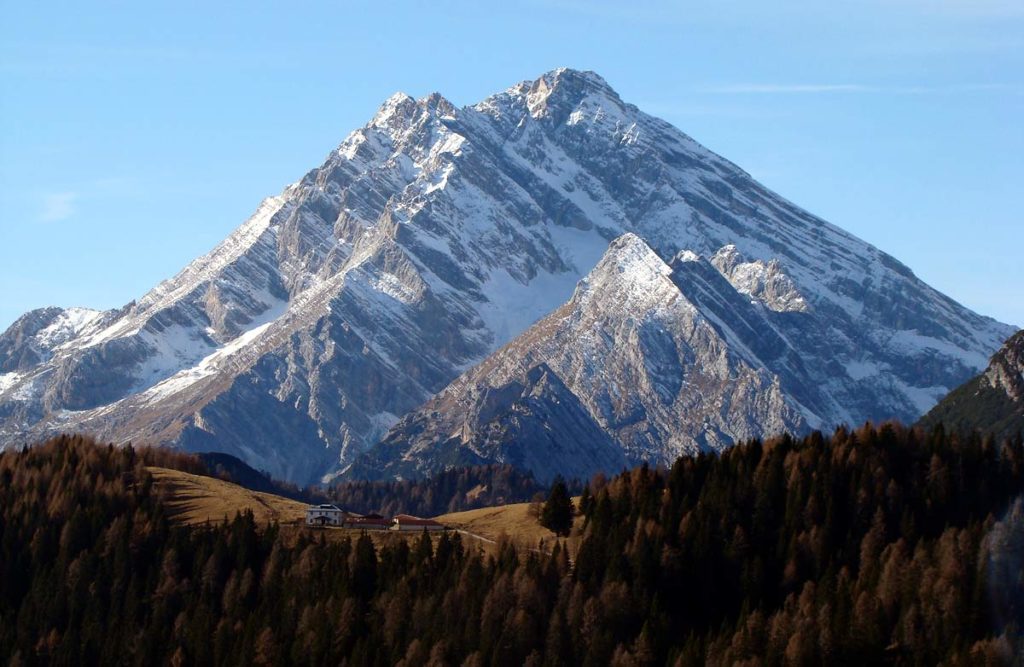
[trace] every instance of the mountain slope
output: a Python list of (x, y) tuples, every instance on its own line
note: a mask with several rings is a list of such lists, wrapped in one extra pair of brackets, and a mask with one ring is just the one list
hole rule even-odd
[(944, 398), (921, 419), (920, 424), (929, 428), (941, 423), (950, 429), (958, 431), (978, 431), (992, 434), (999, 438), (1009, 438), (1024, 433), (1024, 329), (1008, 339), (1001, 349), (994, 354), (988, 367), (983, 373), (961, 385)]
[[(437, 93), (416, 101), (400, 93), (387, 100), (369, 123), (348, 136), (323, 164), (259, 206), (254, 215), (214, 250), (125, 308), (83, 318), (61, 342), (38, 346), (29, 331), (41, 330), (54, 314), (38, 312), (0, 336), (0, 444), (26, 442), (60, 430), (87, 430), (105, 439), (174, 445), (197, 451), (222, 450), (280, 478), (306, 483), (348, 463), (385, 433), (398, 419), (572, 296), (577, 281), (598, 261), (613, 238), (633, 231), (666, 260), (685, 248), (730, 266), (727, 279), (751, 300), (783, 316), (809, 314), (809, 321), (792, 341), (815, 382), (827, 388), (814, 416), (827, 423), (882, 417), (915, 418), (953, 387), (980, 370), (1011, 328), (975, 314), (930, 288), (890, 256), (789, 203), (670, 125), (626, 104), (597, 74), (561, 69), (512, 87), (473, 106), (457, 108)], [(888, 390), (867, 392), (882, 380)]]
[(453, 405), (447, 391), (427, 403), (425, 407), (402, 420), (383, 440), (346, 469), (347, 477), (359, 479), (415, 478), (455, 467), (488, 463), (506, 463), (530, 472), (543, 483), (558, 475), (571, 479), (587, 479), (598, 471), (618, 471), (628, 467), (628, 460), (617, 442), (605, 432), (558, 376), (544, 364), (540, 363), (501, 381), (498, 385), (475, 384), (468, 387), (473, 397), (455, 396)]
[[(741, 440), (819, 425), (820, 419), (798, 401), (796, 394), (823, 403), (787, 342), (767, 317), (774, 311), (752, 306), (710, 263), (685, 250), (669, 266), (637, 235), (627, 234), (614, 241), (601, 261), (580, 283), (571, 299), (397, 424), (383, 441), (359, 459), (346, 474), (353, 477), (378, 475), (399, 476), (431, 474), (459, 459), (455, 451), (491, 462), (516, 462), (544, 480), (556, 475), (586, 478), (599, 470), (612, 471), (645, 461), (669, 464), (682, 454), (720, 450)], [(555, 455), (558, 450), (533, 430), (494, 434), (494, 421), (519, 418), (517, 406), (498, 399), (519, 376), (559, 377), (561, 405), (580, 405), (584, 419), (600, 428), (602, 438), (583, 430), (558, 433), (559, 446), (592, 455), (576, 454), (569, 466)], [(610, 466), (596, 453), (607, 449), (606, 440), (616, 443), (628, 462)], [(782, 378), (768, 364), (786, 372)], [(547, 420), (560, 425), (571, 420)], [(788, 367), (797, 364), (800, 376)]]

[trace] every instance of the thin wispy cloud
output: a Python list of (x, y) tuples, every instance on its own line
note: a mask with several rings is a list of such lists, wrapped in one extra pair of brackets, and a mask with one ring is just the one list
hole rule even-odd
[[(82, 203), (88, 203), (91, 210), (93, 203), (107, 204), (112, 200), (135, 199), (157, 191), (151, 187), (144, 187), (136, 178), (117, 176), (110, 176), (77, 182), (66, 182), (61, 184), (65, 189), (59, 191), (35, 190), (24, 194), (27, 200), (37, 207), (38, 213), (37, 221), (44, 223), (51, 223), (63, 221), (75, 216), (79, 211)], [(166, 194), (166, 188), (160, 192)]]
[(748, 106), (734, 104), (730, 101), (723, 100), (716, 103), (700, 104), (695, 104), (689, 101), (685, 102), (671, 103), (662, 101), (640, 102), (636, 105), (651, 115), (660, 117), (669, 116), (678, 116), (697, 117), (762, 118), (771, 114), (763, 109), (754, 109)]
[(784, 94), (866, 92), (870, 91), (869, 87), (857, 84), (791, 84), (770, 83), (766, 84), (733, 84), (705, 87), (698, 90), (702, 92), (718, 94)]
[(74, 215), (78, 198), (78, 193), (70, 191), (53, 193), (44, 196), (43, 204), (39, 219), (42, 222), (49, 223), (62, 221), (67, 219)]
[(696, 92), (711, 94), (736, 95), (760, 94), (775, 95), (798, 94), (885, 94), (906, 95), (929, 94), (950, 94), (984, 92), (1004, 92), (1019, 93), (1024, 91), (1024, 85), (1012, 83), (959, 84), (936, 86), (883, 86), (847, 83), (803, 84), (775, 83), (741, 83), (699, 87)]

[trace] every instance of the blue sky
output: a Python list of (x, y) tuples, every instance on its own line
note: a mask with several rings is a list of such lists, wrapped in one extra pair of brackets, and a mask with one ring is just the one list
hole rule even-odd
[(460, 106), (560, 65), (596, 70), (627, 100), (676, 125), (792, 201), (892, 253), (929, 283), (983, 314), (1024, 325), (1024, 220), (1020, 201), (1024, 179), (1024, 2), (996, 0), (856, 0), (842, 3), (725, 1), (698, 3), (536, 1), (520, 3), (423, 2), (26, 3), (0, 0), (0, 295), (0, 329), (28, 309), (46, 305), (115, 307), (137, 297), (216, 244), (253, 211), (260, 200), (300, 178), (397, 89), (418, 97), (437, 90)]

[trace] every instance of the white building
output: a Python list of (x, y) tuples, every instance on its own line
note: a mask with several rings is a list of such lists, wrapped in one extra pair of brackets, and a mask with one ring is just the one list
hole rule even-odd
[(329, 504), (321, 504), (319, 505), (309, 506), (306, 511), (305, 525), (309, 526), (342, 526), (346, 517), (346, 513), (335, 505)]

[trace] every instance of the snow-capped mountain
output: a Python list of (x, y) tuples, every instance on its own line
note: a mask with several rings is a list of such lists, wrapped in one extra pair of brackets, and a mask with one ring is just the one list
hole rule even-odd
[[(979, 371), (1012, 328), (977, 315), (924, 284), (895, 259), (779, 197), (678, 130), (624, 102), (597, 74), (561, 69), (512, 87), (473, 106), (457, 108), (437, 93), (417, 101), (400, 93), (388, 99), (368, 124), (349, 135), (322, 165), (262, 204), (254, 215), (210, 253), (121, 310), (102, 313), (48, 309), (27, 314), (0, 337), (0, 443), (23, 443), (55, 430), (84, 429), (113, 440), (173, 444), (186, 448), (227, 451), (279, 477), (305, 482), (347, 465), (406, 414), (573, 295), (577, 282), (602, 258), (611, 240), (632, 231), (665, 261), (685, 250), (702, 258), (700, 273), (712, 268), (765, 322), (787, 321), (784, 356), (800, 363), (816, 390), (791, 390), (808, 425), (894, 416), (914, 420), (952, 387)], [(769, 355), (776, 340), (755, 318), (747, 335)]]

